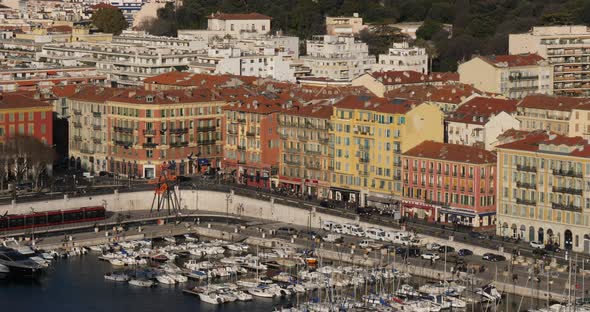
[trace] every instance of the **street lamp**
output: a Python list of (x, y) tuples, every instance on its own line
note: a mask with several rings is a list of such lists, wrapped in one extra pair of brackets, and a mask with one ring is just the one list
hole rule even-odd
[(32, 225), (32, 245), (35, 246), (35, 239), (34, 235), (35, 227), (35, 215), (34, 217), (35, 212), (33, 207), (30, 207), (31, 212), (33, 220)]
[(226, 223), (229, 224), (229, 203), (231, 199), (231, 192), (228, 192), (226, 195)]

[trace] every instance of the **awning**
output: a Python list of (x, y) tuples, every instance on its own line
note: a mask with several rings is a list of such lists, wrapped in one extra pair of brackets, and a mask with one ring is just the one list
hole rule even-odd
[(474, 217), (477, 215), (473, 212), (466, 211), (460, 210), (455, 210), (451, 209), (441, 208), (440, 210), (439, 208), (439, 213), (444, 213), (454, 215), (456, 215), (468, 217)]
[(359, 191), (353, 190), (341, 188), (335, 187), (330, 187), (330, 190), (335, 191), (337, 191), (347, 193), (353, 193), (358, 194), (361, 192)]
[(376, 196), (369, 196), (371, 195), (367, 196), (367, 201), (382, 203), (389, 204), (394, 204), (399, 202), (399, 201), (393, 198), (384, 197)]

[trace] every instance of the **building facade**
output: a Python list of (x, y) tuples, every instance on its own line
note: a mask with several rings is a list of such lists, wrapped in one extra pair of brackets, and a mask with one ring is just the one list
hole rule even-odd
[[(516, 117), (521, 123), (521, 130), (531, 131), (540, 130), (550, 131), (567, 136), (571, 136), (575, 133), (579, 134), (580, 132), (585, 135), (590, 123), (586, 114), (582, 113), (582, 118), (580, 118), (580, 112), (587, 109), (588, 100), (583, 98), (553, 96), (541, 95), (530, 95), (519, 101), (516, 113)], [(571, 113), (576, 110), (575, 114)], [(570, 134), (570, 129), (573, 130)]]
[(443, 141), (443, 114), (436, 106), (425, 104), (417, 105), (409, 101), (362, 96), (348, 96), (335, 104), (331, 122), (331, 138), (334, 148), (334, 170), (329, 198), (357, 204), (361, 206), (370, 205), (390, 204), (402, 195), (402, 183), (401, 154), (425, 140)]
[(474, 147), (429, 141), (425, 141), (406, 152), (402, 155), (403, 169), (403, 189), (402, 214), (407, 217), (460, 225), (477, 228), (494, 226), (496, 219), (495, 187), (496, 165), (496, 156), (492, 152)]
[(327, 198), (329, 193), (331, 177), (334, 166), (333, 159), (333, 149), (330, 143), (330, 119), (333, 109), (329, 102), (316, 103), (284, 111), (279, 117), (280, 156), (279, 167), (279, 185), (296, 194), (308, 195), (318, 198)]
[(31, 136), (50, 146), (53, 144), (53, 126), (52, 105), (31, 97), (16, 93), (4, 93), (0, 95), (0, 143), (4, 142), (8, 139), (17, 136)]
[(506, 55), (478, 56), (470, 60), (459, 65), (458, 72), (462, 83), (469, 84), (482, 91), (493, 93), (501, 94), (508, 98), (519, 99), (531, 94), (553, 94), (553, 67), (542, 57), (537, 54), (523, 54), (519, 55)]
[(424, 74), (428, 74), (429, 70), (429, 58), (425, 48), (415, 47), (411, 47), (408, 42), (395, 43), (394, 41), (393, 47), (389, 49), (387, 54), (379, 54), (378, 61), (373, 67), (373, 71), (407, 71), (405, 70), (413, 71)]
[(358, 13), (353, 13), (352, 17), (341, 16), (339, 17), (326, 17), (325, 21), (326, 25), (326, 34), (335, 36), (342, 35), (358, 35), (361, 30), (365, 29), (366, 25), (363, 25), (363, 20)]
[(590, 253), (589, 213), (590, 209), (589, 183), (590, 173), (590, 146), (587, 141), (579, 137), (567, 137), (542, 131), (528, 133), (523, 139), (497, 146), (498, 158), (498, 193), (498, 218), (497, 235), (520, 238), (526, 241), (538, 241), (544, 243), (557, 243), (563, 248), (581, 252)]
[(509, 54), (535, 53), (546, 59), (553, 67), (553, 93), (560, 96), (574, 96), (585, 97), (590, 95), (590, 77), (585, 72), (590, 69), (590, 60), (586, 55), (590, 50), (590, 31), (587, 26), (539, 26), (533, 27), (531, 31), (521, 34), (509, 34)]

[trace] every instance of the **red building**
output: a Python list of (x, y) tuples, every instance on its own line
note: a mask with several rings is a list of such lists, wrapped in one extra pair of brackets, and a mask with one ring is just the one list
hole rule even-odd
[(4, 93), (0, 95), (0, 142), (4, 142), (9, 138), (18, 135), (31, 136), (36, 138), (48, 145), (53, 145), (53, 126), (52, 105), (34, 98), (22, 94), (14, 93)]
[(496, 211), (495, 200), (496, 156), (492, 152), (469, 146), (424, 141), (402, 155), (403, 196), (402, 201), (402, 214), (407, 217), (414, 217), (438, 222), (459, 224), (472, 227), (483, 227), (494, 226)]

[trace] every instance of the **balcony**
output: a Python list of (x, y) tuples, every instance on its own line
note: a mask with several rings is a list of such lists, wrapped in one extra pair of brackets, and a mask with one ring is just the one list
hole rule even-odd
[(298, 160), (284, 160), (284, 163), (288, 165), (298, 165), (296, 166), (300, 165), (300, 161)]
[(289, 135), (284, 133), (279, 133), (279, 135), (280, 139), (281, 139), (285, 140), (289, 138)]
[(93, 112), (92, 115), (93, 113), (93, 117), (98, 118), (99, 118), (103, 115), (102, 114), (101, 112)]
[(442, 207), (443, 208), (448, 208), (449, 206), (449, 204), (444, 202), (439, 201), (431, 200), (426, 199), (425, 202), (428, 204), (437, 205)]
[(236, 119), (236, 122), (239, 123), (244, 124), (246, 123), (246, 119), (244, 118), (240, 118)]
[(402, 180), (401, 179), (401, 175), (394, 175), (393, 178), (393, 180), (398, 181)]
[(123, 127), (115, 127), (113, 128), (115, 132), (125, 133), (129, 134), (133, 134), (133, 128)]
[(235, 135), (239, 134), (238, 133), (238, 130), (236, 129), (231, 129), (227, 130), (228, 134)]
[(216, 144), (216, 140), (197, 140), (197, 144), (200, 145), (214, 145)]
[(319, 162), (313, 163), (315, 162), (309, 162), (305, 164), (306, 168), (311, 169), (317, 169), (317, 170), (321, 169), (321, 164)]
[(238, 160), (237, 163), (240, 164), (246, 164), (246, 161), (244, 160)]
[(86, 148), (82, 148), (81, 150), (80, 148), (80, 152), (83, 154), (93, 154), (95, 153), (91, 150)]
[(188, 142), (186, 141), (182, 141), (180, 142), (172, 142), (168, 145), (170, 145), (170, 147), (175, 148), (180, 147), (184, 147), (188, 146)]
[(564, 176), (568, 177), (581, 178), (583, 177), (583, 173), (581, 172), (577, 172), (573, 170), (566, 170), (558, 169), (554, 169), (553, 171), (553, 175)]
[(358, 148), (359, 150), (364, 151), (368, 151), (370, 150), (370, 146), (366, 145), (359, 145)]
[(242, 145), (238, 145), (237, 148), (239, 150), (246, 150), (246, 146)]
[(81, 122), (73, 122), (74, 129), (75, 128), (81, 128), (82, 126)]
[(74, 136), (73, 135), (73, 140), (76, 141), (82, 141), (82, 137), (80, 136), (76, 136), (78, 135)]
[(101, 131), (102, 127), (101, 125), (93, 125), (93, 129), (96, 131)]
[(197, 127), (197, 131), (200, 132), (211, 132), (216, 131), (216, 127), (214, 126), (205, 126), (201, 127)]
[(115, 145), (127, 147), (131, 147), (133, 144), (133, 142), (129, 141), (115, 140), (114, 143)]
[(536, 172), (537, 170), (537, 168), (533, 166), (523, 165), (516, 165), (516, 169), (519, 171), (530, 172)]
[(523, 188), (536, 190), (537, 186), (536, 184), (532, 183), (527, 183), (518, 181), (517, 180), (516, 185), (519, 188)]
[(152, 136), (156, 134), (156, 130), (154, 129), (146, 129), (142, 131), (145, 136)]
[(172, 128), (170, 129), (169, 130), (170, 134), (173, 134), (180, 135), (188, 133), (188, 128)]
[(145, 148), (154, 148), (158, 145), (156, 143), (150, 142), (146, 142), (148, 143), (144, 143), (141, 145)]
[(370, 159), (365, 157), (359, 157), (359, 162), (362, 163), (369, 163)]
[(321, 155), (322, 153), (321, 151), (317, 150), (307, 150), (306, 148), (305, 153), (315, 155)]
[(530, 200), (518, 198), (516, 200), (517, 205), (518, 204), (532, 206), (536, 206), (536, 201), (534, 200)]
[(552, 203), (552, 209), (566, 210), (575, 211), (579, 211), (583, 210), (580, 208), (582, 207), (576, 206), (572, 203), (565, 204), (557, 203)]
[(319, 143), (324, 144), (328, 144), (329, 142), (329, 138), (320, 138), (318, 139)]
[(246, 134), (246, 136), (250, 137), (254, 137), (256, 136), (256, 132), (252, 131), (247, 131)]
[(359, 175), (362, 176), (368, 176), (370, 175), (369, 171), (359, 171)]
[(99, 138), (93, 138), (93, 143), (96, 144), (101, 144), (102, 142), (103, 141)]
[(309, 139), (304, 135), (298, 135), (297, 138), (301, 141), (306, 141)]
[(564, 193), (575, 195), (580, 195), (580, 197), (583, 193), (583, 190), (574, 188), (562, 187), (553, 186), (553, 192)]
[(73, 109), (73, 113), (74, 115), (78, 115), (78, 116), (82, 114), (81, 110), (79, 110)]
[[(402, 162), (400, 161), (394, 161), (393, 164), (395, 167), (400, 167), (402, 166)], [(403, 168), (406, 169), (408, 168)]]

